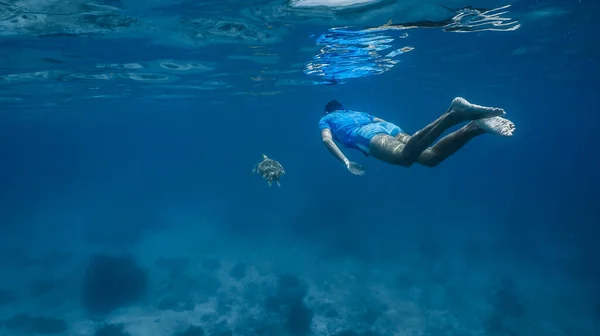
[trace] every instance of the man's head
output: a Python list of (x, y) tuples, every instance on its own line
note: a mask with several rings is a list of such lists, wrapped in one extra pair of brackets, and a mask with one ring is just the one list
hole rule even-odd
[(342, 104), (338, 101), (336, 100), (332, 100), (326, 104), (324, 112), (326, 114), (339, 110), (344, 110), (344, 108)]

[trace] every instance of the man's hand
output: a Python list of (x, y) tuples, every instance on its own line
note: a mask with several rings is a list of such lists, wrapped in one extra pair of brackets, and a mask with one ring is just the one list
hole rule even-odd
[(323, 142), (329, 151), (340, 161), (344, 163), (346, 167), (352, 174), (360, 176), (364, 175), (365, 171), (363, 167), (356, 163), (349, 161), (338, 147), (334, 142), (332, 138), (332, 135), (329, 129), (323, 129), (321, 133), (322, 138)]
[(346, 161), (345, 164), (346, 164), (346, 168), (353, 174), (359, 176), (361, 176), (365, 174), (365, 170), (364, 167), (359, 164), (355, 162)]

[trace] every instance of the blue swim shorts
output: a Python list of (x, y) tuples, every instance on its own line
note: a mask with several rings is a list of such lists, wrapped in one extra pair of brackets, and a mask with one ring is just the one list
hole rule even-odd
[(381, 134), (385, 134), (396, 137), (395, 136), (402, 132), (402, 129), (392, 123), (384, 121), (384, 122), (371, 123), (363, 126), (356, 130), (354, 139), (354, 143), (365, 155), (370, 155), (369, 144), (372, 138), (377, 135)]

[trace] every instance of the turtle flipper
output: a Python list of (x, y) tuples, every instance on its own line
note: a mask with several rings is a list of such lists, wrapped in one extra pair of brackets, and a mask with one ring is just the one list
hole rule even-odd
[(281, 185), (279, 181), (277, 181), (277, 186), (280, 187), (281, 187)]

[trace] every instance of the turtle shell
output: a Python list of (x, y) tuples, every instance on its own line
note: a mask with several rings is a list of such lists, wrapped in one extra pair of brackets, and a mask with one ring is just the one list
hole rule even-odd
[(263, 154), (263, 160), (254, 166), (253, 173), (260, 175), (263, 179), (267, 180), (270, 186), (275, 181), (279, 186), (279, 179), (285, 172), (282, 165), (278, 162), (274, 160), (270, 159)]

